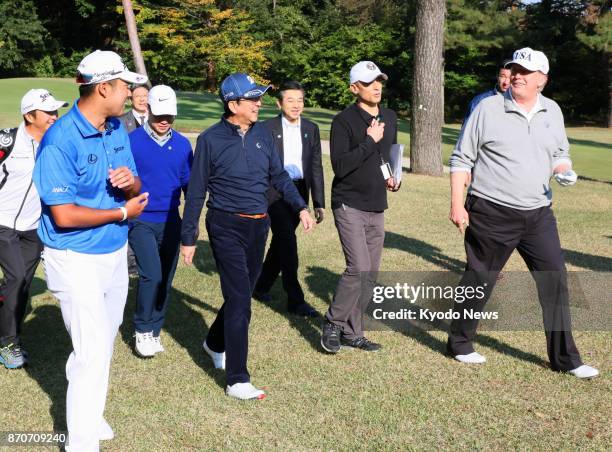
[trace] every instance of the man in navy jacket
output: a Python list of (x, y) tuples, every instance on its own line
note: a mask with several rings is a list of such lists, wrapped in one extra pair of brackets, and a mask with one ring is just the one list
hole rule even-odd
[(224, 302), (211, 326), (203, 347), (213, 360), (215, 368), (226, 368), (227, 395), (241, 399), (263, 399), (265, 394), (250, 383), (250, 376), (247, 369), (248, 331), (251, 313), (251, 296), (261, 268), (269, 226), (267, 192), (271, 184), (298, 213), (306, 233), (313, 229), (314, 221), (291, 179), (283, 167), (271, 135), (264, 125), (257, 122), (262, 97), (270, 86), (258, 86), (251, 77), (242, 73), (233, 73), (221, 83), (220, 96), (224, 104), (225, 113), (221, 120), (201, 134), (198, 138), (185, 205), (181, 238), (181, 252), (187, 265), (192, 263), (196, 248), (199, 218), (208, 191), (206, 226), (210, 243), (219, 273)]

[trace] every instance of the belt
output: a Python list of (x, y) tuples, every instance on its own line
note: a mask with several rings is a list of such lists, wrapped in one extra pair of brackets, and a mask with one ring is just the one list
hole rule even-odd
[(234, 214), (236, 215), (243, 218), (256, 219), (262, 219), (267, 218), (268, 214), (267, 213), (259, 214), (249, 214), (238, 213)]

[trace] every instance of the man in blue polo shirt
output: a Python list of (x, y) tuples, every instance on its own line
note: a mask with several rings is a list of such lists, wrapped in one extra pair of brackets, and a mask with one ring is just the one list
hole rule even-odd
[(127, 235), (127, 219), (137, 217), (147, 204), (147, 193), (138, 195), (142, 184), (137, 176), (127, 133), (115, 117), (120, 114), (128, 94), (128, 83), (144, 83), (147, 77), (130, 72), (115, 52), (95, 51), (82, 60), (77, 70), (80, 97), (69, 112), (55, 123), (44, 136), (39, 148), (33, 178), (42, 202), (42, 216), (38, 231), (44, 246), (43, 262), (48, 289), (58, 298), (65, 325), (70, 335), (73, 347), (66, 366), (68, 385), (66, 404), (69, 450), (98, 451), (100, 439), (111, 439), (114, 433), (103, 417), (114, 340), (122, 320), (128, 287), (126, 251)]
[(216, 368), (226, 368), (226, 395), (240, 399), (263, 399), (265, 394), (250, 383), (250, 376), (247, 369), (248, 331), (251, 313), (251, 296), (261, 269), (269, 226), (267, 192), (271, 184), (298, 215), (306, 233), (313, 229), (314, 222), (305, 203), (282, 164), (272, 136), (268, 129), (257, 121), (262, 97), (270, 86), (258, 86), (250, 76), (237, 72), (227, 77), (221, 84), (220, 95), (224, 105), (225, 114), (220, 121), (201, 134), (198, 138), (185, 205), (181, 237), (181, 251), (187, 264), (191, 264), (195, 253), (199, 219), (207, 191), (209, 195), (207, 203), (206, 228), (219, 274), (224, 301), (203, 345), (204, 349), (212, 358)]

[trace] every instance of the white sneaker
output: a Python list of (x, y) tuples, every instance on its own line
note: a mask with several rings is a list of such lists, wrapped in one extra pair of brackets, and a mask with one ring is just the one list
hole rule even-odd
[(138, 355), (142, 357), (152, 357), (155, 355), (153, 334), (152, 331), (150, 332), (141, 333), (137, 332), (135, 334), (135, 349)]
[(212, 358), (214, 365), (215, 369), (225, 369), (225, 352), (221, 353), (212, 351), (208, 346), (205, 340), (203, 343), (203, 347), (206, 353)]
[(165, 351), (165, 350), (161, 342), (160, 336), (153, 336), (153, 349), (154, 353), (160, 353)]
[(481, 364), (486, 362), (486, 358), (482, 355), (476, 352), (472, 352), (472, 353), (464, 355), (457, 355), (453, 357), (458, 361), (469, 364)]
[(112, 429), (106, 420), (103, 417), (102, 422), (102, 423), (100, 427), (98, 435), (99, 435), (99, 440), (101, 441), (108, 440), (112, 440), (114, 437), (114, 433)]
[(237, 398), (243, 400), (248, 400), (255, 399), (260, 400), (265, 398), (265, 392), (255, 387), (249, 382), (245, 383), (236, 383), (230, 386), (226, 386), (226, 395)]
[(599, 371), (595, 368), (584, 364), (576, 368), (569, 371), (569, 373), (580, 379), (588, 379), (593, 378), (599, 375)]

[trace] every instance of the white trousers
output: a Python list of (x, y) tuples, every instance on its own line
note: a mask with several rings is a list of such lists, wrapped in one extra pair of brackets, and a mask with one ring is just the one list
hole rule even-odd
[(68, 384), (66, 403), (69, 451), (99, 451), (99, 429), (103, 422), (103, 415), (107, 393), (110, 366), (115, 338), (122, 322), (128, 287), (126, 245), (117, 251), (106, 254), (85, 254), (67, 250), (60, 250), (44, 247), (43, 264), (48, 288), (59, 301), (64, 322), (74, 347), (65, 367)]

